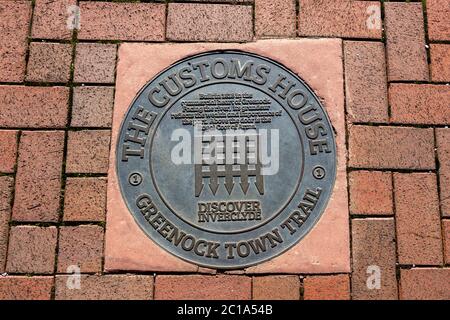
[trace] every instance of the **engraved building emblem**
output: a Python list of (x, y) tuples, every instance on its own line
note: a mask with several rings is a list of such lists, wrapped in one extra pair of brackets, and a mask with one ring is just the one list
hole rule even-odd
[[(226, 141), (232, 142), (227, 144), (224, 140), (218, 141), (218, 136), (206, 136), (202, 139), (201, 158), (201, 164), (195, 164), (195, 196), (198, 197), (202, 191), (204, 185), (203, 182), (204, 178), (209, 179), (209, 187), (213, 195), (215, 195), (219, 186), (219, 178), (223, 178), (225, 187), (229, 195), (230, 195), (234, 187), (234, 177), (238, 177), (240, 186), (245, 196), (250, 186), (250, 179), (254, 177), (254, 183), (260, 195), (264, 194), (264, 179), (261, 173), (261, 164), (258, 150), (259, 140), (259, 135), (242, 135), (236, 136), (226, 137)], [(210, 148), (211, 143), (215, 143), (214, 150)], [(227, 158), (231, 160), (228, 164)]]

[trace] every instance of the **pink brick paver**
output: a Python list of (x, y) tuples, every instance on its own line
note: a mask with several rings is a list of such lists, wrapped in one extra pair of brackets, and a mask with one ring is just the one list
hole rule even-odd
[[(352, 284), (352, 299), (361, 300), (385, 299), (394, 300), (398, 299), (398, 294), (396, 274), (396, 255), (395, 232), (395, 224), (393, 218), (381, 218), (377, 219), (352, 219), (352, 241), (353, 271), (351, 280)], [(376, 282), (378, 274), (380, 277), (380, 283)], [(368, 287), (368, 282), (372, 287)]]
[(386, 169), (390, 168), (407, 169), (435, 169), (433, 129), (424, 128), (400, 127), (388, 126), (358, 126), (349, 127), (349, 166), (357, 168), (381, 168)]
[(18, 221), (32, 221), (57, 222), (59, 217), (60, 207), (60, 197), (64, 144), (64, 131), (24, 131), (21, 136), (19, 150), (18, 165), (15, 186), (15, 192), (13, 212), (13, 220)]
[(52, 0), (36, 0), (35, 5), (33, 18), (32, 31), (31, 33), (33, 38), (59, 40), (70, 40), (72, 37), (72, 29), (67, 27), (73, 25), (71, 22), (75, 22), (77, 11), (77, 0), (60, 0), (56, 1)]
[(440, 192), (440, 196), (442, 215), (445, 217), (450, 217), (450, 128), (439, 128), (435, 130), (437, 149), (437, 153), (440, 166), (439, 169)]
[(18, 130), (0, 130), (0, 149), (2, 152), (0, 155), (0, 173), (13, 173), (15, 168), (17, 153), (17, 148)]
[(4, 176), (0, 176), (0, 273), (4, 273), (5, 269), (7, 254), (8, 241), (9, 235), (9, 225), (11, 213), (11, 202), (13, 193), (13, 189), (14, 181), (12, 177)]
[(450, 86), (444, 85), (438, 85), (424, 84), (420, 85), (412, 84), (391, 84), (389, 91), (391, 110), (391, 121), (396, 123), (415, 124), (436, 124), (450, 124)]
[(74, 87), (74, 94), (72, 110), (71, 126), (76, 127), (102, 127), (106, 128), (111, 127), (114, 95), (114, 87), (96, 86)]
[(105, 221), (106, 201), (106, 190), (107, 180), (104, 178), (79, 178), (71, 177), (66, 179), (64, 209), (64, 215), (63, 217), (64, 221)]
[(121, 3), (80, 1), (81, 23), (81, 27), (78, 35), (78, 39), (83, 40), (122, 40), (145, 41), (160, 41), (164, 40), (165, 19), (165, 5), (160, 3)]
[(350, 211), (352, 214), (375, 215), (386, 215), (393, 214), (392, 176), (390, 172), (362, 171), (354, 171), (349, 173), (350, 205)]
[(55, 299), (58, 300), (151, 300), (153, 293), (153, 277), (146, 275), (82, 275), (80, 281), (82, 285), (79, 290), (68, 288), (67, 283), (71, 280), (69, 276), (57, 275), (55, 281)]
[[(442, 236), (440, 221), (439, 203), (437, 187), (437, 182), (435, 174), (427, 173), (394, 173), (396, 220), (398, 257), (400, 264), (419, 265), (442, 265), (443, 259)], [(415, 204), (421, 203), (420, 208)]]
[(437, 82), (450, 82), (450, 44), (431, 44), (430, 46), (431, 66), (430, 64), (431, 72), (431, 77), (432, 81)]
[(400, 277), (401, 289), (400, 298), (406, 300), (450, 300), (450, 283), (448, 280), (450, 277), (450, 268), (441, 268), (437, 269), (429, 268), (414, 268), (409, 270), (401, 270)]
[(0, 82), (22, 82), (25, 76), (26, 60), (26, 54), (28, 46), (27, 39), (31, 16), (31, 1), (0, 1)]
[(446, 219), (447, 220), (442, 220), (442, 226), (444, 238), (444, 259), (446, 264), (450, 264), (450, 220)]
[(303, 283), (304, 291), (304, 300), (350, 300), (350, 286), (349, 279), (348, 275), (332, 275), (330, 276), (309, 276), (305, 278)]
[(258, 37), (274, 36), (279, 37), (295, 37), (296, 33), (296, 0), (255, 0), (255, 35)]
[(207, 276), (195, 275), (187, 276), (165, 275), (156, 276), (155, 285), (155, 299), (158, 300), (251, 300), (251, 278), (244, 276), (223, 275), (219, 276)]
[(72, 46), (68, 44), (44, 43), (34, 42), (30, 44), (30, 57), (28, 62), (28, 66), (26, 80), (32, 82), (60, 82), (60, 83), (69, 81), (70, 75), (70, 69), (72, 58)]
[(57, 241), (57, 231), (56, 227), (16, 226), (11, 228), (10, 234), (8, 254), (6, 270), (7, 273), (38, 274), (51, 274), (54, 272), (55, 258), (55, 252)]
[(66, 172), (73, 173), (106, 173), (108, 169), (108, 156), (110, 145), (110, 130), (83, 130), (81, 131), (75, 131), (69, 132), (68, 141), (67, 161)]
[(344, 46), (346, 97), (346, 106), (348, 114), (348, 119), (353, 122), (388, 122), (388, 104), (386, 78), (385, 49), (383, 44), (375, 42), (345, 41)]
[[(68, 111), (69, 88), (60, 86), (52, 87), (22, 86), (0, 85), (0, 127), (43, 128), (63, 128), (67, 125)], [(19, 109), (17, 105), (21, 106)]]
[(450, 40), (450, 23), (448, 18), (450, 14), (450, 0), (427, 0), (426, 4), (427, 6), (428, 27), (428, 31), (430, 40), (435, 41), (439, 40), (446, 41)]
[(114, 83), (114, 78), (116, 59), (116, 54), (117, 46), (114, 44), (88, 43), (77, 43), (76, 52), (74, 76), (74, 82), (81, 83)]
[(300, 300), (300, 280), (298, 276), (294, 275), (282, 276), (271, 276), (253, 277), (253, 281), (252, 286), (253, 291), (252, 298), (255, 300)]
[(252, 8), (249, 6), (242, 6), (215, 4), (199, 4), (177, 3), (170, 3), (168, 8), (167, 27), (167, 38), (171, 40), (190, 41), (246, 41), (251, 40), (253, 36), (252, 15)]
[(300, 36), (342, 37), (347, 38), (381, 38), (382, 33), (381, 14), (380, 3), (377, 1), (364, 1), (342, 0), (338, 1), (318, 0), (302, 0), (299, 7), (298, 32)]
[(423, 20), (422, 3), (406, 3), (390, 2), (385, 4), (385, 13), (387, 53), (388, 77), (390, 81), (399, 80), (409, 80), (424, 81), (428, 80), (429, 76), (425, 43), (425, 34)]
[(50, 276), (35, 276), (31, 277), (25, 276), (9, 276), (3, 277), (0, 277), (0, 300), (50, 300), (54, 279)]
[(92, 225), (82, 225), (73, 227), (69, 226), (61, 227), (59, 233), (59, 245), (57, 269), (58, 273), (73, 273), (73, 266), (77, 266), (82, 273), (94, 272), (101, 272), (102, 268), (103, 242), (103, 227)]

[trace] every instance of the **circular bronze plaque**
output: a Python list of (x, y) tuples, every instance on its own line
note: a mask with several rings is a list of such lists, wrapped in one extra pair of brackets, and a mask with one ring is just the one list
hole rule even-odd
[(275, 61), (249, 53), (236, 51), (213, 51), (183, 59), (163, 71), (143, 87), (132, 103), (122, 123), (117, 150), (117, 170), (121, 191), (128, 208), (143, 231), (162, 248), (183, 259), (199, 265), (214, 268), (240, 268), (259, 263), (279, 255), (294, 245), (308, 233), (318, 221), (327, 203), (333, 188), (336, 172), (336, 151), (332, 127), (324, 109), (312, 90), (295, 74)]

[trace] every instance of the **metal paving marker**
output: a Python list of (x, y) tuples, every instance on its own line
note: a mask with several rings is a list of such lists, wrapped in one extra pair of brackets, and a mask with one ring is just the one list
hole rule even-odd
[(144, 86), (132, 103), (122, 123), (116, 154), (118, 179), (123, 197), (136, 222), (149, 237), (164, 249), (185, 260), (206, 267), (223, 269), (240, 268), (260, 263), (281, 254), (301, 240), (316, 224), (325, 208), (333, 189), (336, 172), (336, 149), (332, 127), (323, 107), (311, 89), (295, 74), (277, 62), (261, 56), (239, 51), (213, 51), (193, 56), (177, 62), (159, 74)]

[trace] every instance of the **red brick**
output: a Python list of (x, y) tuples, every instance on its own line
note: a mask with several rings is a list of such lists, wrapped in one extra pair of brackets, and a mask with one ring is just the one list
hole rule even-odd
[(50, 300), (54, 280), (53, 277), (47, 276), (36, 276), (32, 277), (22, 276), (8, 276), (4, 277), (0, 276), (0, 300)]
[(36, 131), (30, 132), (24, 131), (21, 136), (19, 148), (18, 168), (16, 178), (15, 195), (13, 211), (13, 220), (18, 221), (45, 221), (54, 222), (58, 221), (60, 202), (61, 176), (62, 168), (64, 141), (64, 132), (60, 131)]
[(391, 172), (354, 171), (349, 174), (350, 202), (350, 212), (353, 214), (363, 214), (376, 215), (380, 214), (384, 215), (389, 214), (393, 214), (392, 181)]
[(400, 264), (422, 265), (442, 265), (443, 260), (442, 253), (442, 238), (440, 222), (439, 204), (437, 192), (437, 180), (435, 174), (427, 173), (421, 173), (405, 174), (395, 173), (394, 176), (397, 238), (398, 256)]
[(400, 298), (404, 300), (450, 300), (450, 268), (439, 269), (429, 268), (414, 268), (409, 270), (401, 270), (400, 276), (401, 280), (401, 289)]
[(303, 282), (304, 290), (304, 300), (350, 300), (350, 288), (349, 279), (348, 275), (332, 275), (330, 276), (309, 276), (305, 278)]
[(105, 178), (67, 178), (65, 189), (64, 210), (64, 221), (105, 221), (106, 191), (107, 182)]
[(15, 167), (17, 152), (17, 141), (18, 131), (12, 130), (0, 130), (0, 151), (1, 149), (0, 158), (0, 172), (5, 173), (13, 173)]
[(6, 86), (0, 86), (0, 127), (7, 127), (36, 128), (63, 128), (67, 125), (69, 89), (65, 87), (50, 87)]
[(57, 240), (57, 231), (56, 227), (15, 226), (17, 227), (11, 227), (6, 271), (9, 273), (27, 273), (50, 274), (54, 273), (55, 256), (55, 252)]
[(76, 87), (74, 90), (74, 94), (72, 111), (71, 126), (76, 127), (111, 127), (114, 95), (114, 87)]
[(381, 38), (382, 33), (381, 22), (381, 14), (380, 3), (377, 1), (360, 1), (346, 0), (340, 1), (318, 0), (300, 0), (299, 19), (299, 35), (304, 36), (317, 36), (334, 37), (357, 38)]
[(450, 124), (450, 86), (442, 85), (420, 84), (391, 84), (389, 91), (391, 110), (391, 121), (397, 123), (422, 124)]
[(252, 3), (259, 0), (193, 0), (190, 2), (201, 2), (216, 3), (214, 2), (221, 3), (233, 3), (231, 4), (240, 3)]
[(255, 5), (255, 32), (257, 37), (272, 36), (276, 36), (295, 37), (296, 33), (296, 0), (256, 0)]
[(428, 36), (431, 41), (442, 40), (450, 40), (450, 22), (449, 18), (450, 14), (450, 0), (427, 0), (426, 5), (427, 9), (428, 25)]
[(69, 132), (68, 141), (68, 147), (66, 173), (107, 173), (109, 156), (110, 137), (111, 133), (109, 130), (85, 130), (79, 131)]
[(253, 29), (252, 6), (225, 5), (221, 4), (198, 4), (176, 3), (169, 3), (167, 22), (167, 38), (171, 40), (188, 41), (218, 41), (223, 42), (244, 41), (248, 41), (252, 40), (253, 34)]
[(165, 4), (136, 3), (124, 3), (90, 2), (80, 1), (81, 23), (81, 28), (78, 34), (78, 39), (87, 40), (122, 40), (145, 41), (164, 41), (165, 19)]
[(78, 43), (76, 49), (75, 67), (74, 78), (74, 82), (93, 83), (114, 83), (114, 79), (116, 55), (117, 46), (113, 44), (83, 43)]
[(425, 38), (423, 14), (421, 3), (385, 3), (385, 17), (387, 44), (388, 77), (390, 81), (399, 80), (408, 80), (425, 81), (429, 80), (427, 57), (425, 45)]
[(388, 122), (388, 108), (387, 95), (386, 72), (384, 47), (383, 43), (354, 41), (345, 41), (345, 73), (346, 95), (346, 102), (348, 117), (352, 122)]
[(0, 176), (0, 274), (5, 271), (6, 260), (7, 250), (9, 231), (9, 224), (11, 212), (11, 204), (13, 188), (13, 178), (6, 176)]
[(72, 38), (72, 30), (68, 26), (71, 12), (70, 7), (76, 5), (76, 0), (60, 0), (56, 1), (52, 0), (36, 0), (34, 9), (32, 29), (32, 37), (34, 38), (47, 39), (68, 40)]
[(432, 81), (439, 82), (450, 82), (450, 45), (446, 44), (430, 44), (431, 66), (431, 75)]
[(255, 300), (300, 300), (300, 280), (298, 276), (273, 276), (253, 277), (253, 294), (252, 298)]
[(72, 284), (72, 279), (68, 276), (56, 276), (55, 284), (56, 288), (55, 299), (58, 300), (122, 300), (126, 299), (133, 300), (148, 300), (152, 299), (153, 291), (153, 277), (145, 275), (106, 275), (102, 276), (94, 275), (88, 276), (81, 276), (80, 283), (80, 289), (69, 288), (67, 284)]
[(230, 275), (214, 276), (192, 275), (179, 276), (173, 275), (162, 275), (156, 277), (155, 284), (155, 299), (158, 300), (251, 300), (251, 278), (246, 276)]
[(446, 217), (450, 217), (450, 129), (446, 128), (436, 129), (436, 136), (437, 148), (439, 163), (440, 191), (440, 195), (442, 215)]
[(349, 126), (349, 166), (360, 168), (382, 168), (415, 169), (435, 169), (433, 129), (418, 128), (375, 126)]
[(26, 60), (26, 55), (28, 44), (27, 39), (31, 17), (31, 1), (0, 1), (0, 82), (22, 82), (25, 76)]
[(59, 239), (59, 243), (58, 262), (57, 269), (59, 273), (67, 273), (68, 267), (77, 265), (82, 273), (93, 272), (101, 272), (102, 266), (103, 244), (104, 232), (102, 226), (88, 225), (84, 225), (80, 226), (65, 226), (60, 228)]
[(444, 239), (444, 258), (445, 262), (447, 265), (450, 264), (450, 220), (442, 220), (442, 224)]
[(70, 69), (72, 57), (72, 47), (70, 44), (48, 43), (43, 43), (35, 42), (30, 44), (30, 55), (26, 79), (27, 81), (36, 82), (65, 82), (69, 81), (70, 75)]
[[(393, 217), (384, 219), (352, 219), (352, 244), (353, 270), (351, 279), (352, 283), (352, 298), (357, 300), (394, 299), (398, 298), (396, 274), (396, 256), (395, 233), (395, 225)], [(368, 287), (367, 284), (376, 285), (376, 283), (371, 282), (370, 276), (375, 276), (377, 271), (379, 271), (380, 279), (380, 288)], [(379, 268), (378, 270), (371, 268)]]

